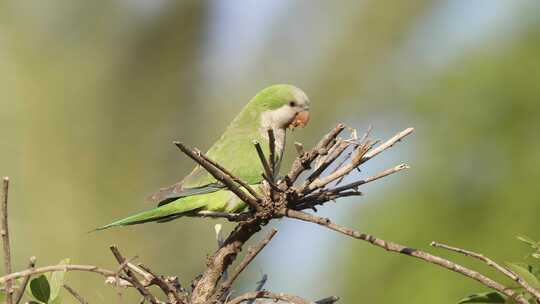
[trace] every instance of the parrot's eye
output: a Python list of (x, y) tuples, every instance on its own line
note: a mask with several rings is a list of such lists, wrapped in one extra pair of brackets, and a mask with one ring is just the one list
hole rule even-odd
[(289, 104), (289, 106), (294, 107), (298, 104), (294, 101), (290, 101)]

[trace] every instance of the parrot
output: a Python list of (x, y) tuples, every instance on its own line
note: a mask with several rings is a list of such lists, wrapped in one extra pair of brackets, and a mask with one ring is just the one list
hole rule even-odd
[[(269, 152), (268, 135), (268, 129), (273, 129), (275, 140), (275, 173), (279, 171), (285, 145), (287, 129), (293, 129), (306, 126), (309, 120), (310, 101), (306, 94), (299, 88), (289, 84), (276, 84), (263, 89), (254, 96), (233, 120), (222, 135), (208, 150), (205, 155), (251, 186), (260, 190), (260, 186), (262, 182), (263, 167), (253, 144), (254, 140), (260, 143), (266, 156)], [(153, 209), (147, 210), (113, 222), (96, 229), (101, 230), (113, 227), (140, 224), (150, 222), (166, 222), (184, 216), (196, 216), (199, 211), (207, 211), (231, 213), (240, 213), (248, 210), (248, 205), (229, 190), (198, 164), (184, 179), (168, 187), (162, 188), (146, 199), (158, 205)]]

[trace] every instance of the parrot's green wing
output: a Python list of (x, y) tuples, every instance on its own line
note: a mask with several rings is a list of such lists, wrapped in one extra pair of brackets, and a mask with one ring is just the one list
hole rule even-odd
[(239, 199), (231, 192), (227, 190), (221, 190), (210, 193), (188, 196), (178, 199), (172, 202), (150, 210), (144, 211), (128, 217), (98, 228), (95, 230), (101, 230), (117, 226), (124, 226), (156, 221), (163, 222), (182, 216), (195, 215), (196, 211), (203, 210), (225, 212), (235, 213), (244, 211), (247, 207), (245, 203)]
[[(268, 141), (261, 132), (260, 117), (260, 109), (253, 106), (258, 104), (256, 100), (249, 103), (230, 124), (222, 135), (212, 146), (205, 155), (219, 164), (244, 181), (250, 184), (259, 184), (262, 180), (262, 166), (253, 145), (253, 141), (257, 141), (262, 145), (264, 150), (268, 152)], [(159, 206), (169, 203), (179, 198), (195, 194), (210, 193), (225, 188), (213, 176), (200, 166), (196, 166), (191, 173), (181, 181), (168, 187), (161, 189), (149, 197), (149, 200)], [(257, 95), (254, 99), (266, 97)], [(278, 152), (277, 158), (277, 162), (281, 156)]]

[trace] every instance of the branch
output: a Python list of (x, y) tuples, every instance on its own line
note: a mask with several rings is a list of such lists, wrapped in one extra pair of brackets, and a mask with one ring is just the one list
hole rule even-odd
[(274, 132), (272, 128), (269, 128), (267, 132), (268, 132), (269, 150), (269, 163), (271, 170), (271, 175), (273, 181), (275, 176), (276, 165), (275, 160), (276, 162), (275, 151), (275, 137)]
[(32, 276), (36, 274), (40, 274), (44, 273), (60, 271), (78, 271), (91, 272), (99, 274), (107, 278), (115, 277), (117, 272), (106, 269), (100, 268), (96, 266), (90, 265), (77, 265), (54, 265), (31, 269), (27, 269), (22, 271), (11, 273), (7, 275), (0, 277), (0, 284), (5, 284), (8, 280), (12, 280), (28, 276)]
[(222, 166), (216, 162), (207, 157), (200, 151), (195, 149), (195, 152), (199, 154), (205, 160), (217, 168), (229, 177), (234, 181), (241, 185), (244, 188), (254, 197), (258, 200), (262, 199), (258, 193), (248, 184), (233, 174)]
[(183, 144), (183, 143), (175, 141), (174, 144), (183, 152), (189, 157), (195, 161), (208, 171), (214, 178), (222, 183), (237, 196), (243, 201), (251, 207), (256, 210), (260, 209), (258, 202), (253, 198), (247, 195), (244, 191), (240, 190), (233, 180), (226, 174), (220, 170), (210, 163), (206, 156), (199, 151), (194, 151)]
[[(261, 280), (257, 282), (257, 285), (255, 289), (256, 292), (259, 292), (264, 289), (263, 288), (268, 278), (269, 277), (265, 274), (264, 274), (261, 279)], [(252, 304), (254, 303), (256, 299), (252, 299), (248, 301), (247, 304)]]
[(158, 299), (154, 296), (147, 290), (145, 286), (143, 286), (139, 280), (127, 265), (127, 261), (121, 254), (116, 246), (112, 245), (110, 249), (118, 262), (121, 266), (121, 268), (130, 279), (133, 285), (139, 292), (144, 298), (153, 304), (159, 304)]
[(240, 273), (244, 271), (248, 264), (252, 262), (255, 257), (257, 256), (260, 251), (262, 251), (275, 235), (277, 231), (274, 227), (265, 238), (258, 244), (253, 248), (249, 248), (247, 254), (244, 258), (234, 270), (226, 281), (222, 283), (220, 290), (214, 295), (214, 300), (217, 301), (222, 298), (222, 297), (232, 286), (234, 282), (240, 274)]
[(363, 163), (374, 157), (392, 146), (414, 131), (414, 128), (410, 127), (400, 132), (382, 144), (378, 146), (364, 155), (362, 163)]
[(528, 304), (528, 301), (522, 296), (514, 291), (499, 283), (477, 272), (443, 258), (439, 257), (417, 249), (406, 247), (402, 245), (377, 238), (334, 223), (329, 219), (299, 211), (287, 209), (283, 211), (283, 215), (287, 217), (317, 224), (327, 228), (360, 240), (366, 241), (373, 245), (384, 249), (391, 252), (405, 254), (461, 274), (477, 281), (490, 288), (498, 291), (515, 300), (521, 304)]
[[(3, 245), (4, 261), (4, 266), (6, 274), (12, 273), (11, 257), (10, 242), (8, 220), (8, 203), (9, 181), (8, 177), (3, 177), (2, 192), (1, 204), (2, 216), (2, 220), (0, 233), (2, 238)], [(10, 279), (6, 283), (6, 304), (13, 304), (13, 296), (12, 283)]]
[(512, 280), (516, 282), (535, 297), (537, 301), (540, 300), (540, 292), (531, 286), (522, 278), (518, 275), (512, 271), (500, 265), (494, 261), (484, 255), (463, 249), (443, 244), (442, 243), (432, 242), (430, 245), (434, 247), (441, 248), (452, 251), (471, 257), (475, 258), (484, 262), (489, 266), (494, 268), (501, 273), (508, 277)]
[(295, 182), (302, 172), (303, 172), (307, 169), (309, 169), (311, 164), (316, 157), (320, 155), (321, 152), (327, 152), (333, 142), (340, 133), (345, 129), (345, 125), (340, 123), (325, 136), (324, 136), (314, 148), (309, 151), (304, 153), (295, 159), (287, 176), (286, 179), (291, 186)]
[(377, 175), (366, 178), (365, 179), (350, 183), (330, 190), (330, 192), (337, 193), (341, 192), (342, 191), (350, 189), (354, 189), (360, 186), (387, 176), (398, 172), (410, 168), (410, 166), (406, 164), (401, 164), (391, 168), (390, 168), (384, 171), (377, 174)]
[[(15, 304), (19, 304), (23, 296), (25, 291), (31, 275), (26, 275), (28, 276), (24, 276), (23, 280), (20, 286), (15, 295), (15, 299), (14, 302)], [(28, 268), (30, 269), (34, 269), (35, 267), (36, 261), (36, 257), (32, 256), (29, 261)]]
[(184, 304), (185, 302), (180, 297), (175, 287), (162, 277), (156, 274), (148, 267), (144, 265), (140, 264), (138, 265), (147, 272), (152, 275), (153, 279), (149, 282), (158, 286), (163, 292), (163, 293), (167, 295), (168, 299), (171, 304)]
[(207, 267), (199, 280), (194, 285), (191, 297), (191, 304), (206, 304), (215, 292), (216, 287), (223, 274), (235, 259), (237, 255), (241, 250), (243, 244), (261, 229), (261, 222), (257, 220), (253, 220), (251, 221), (243, 222), (238, 225), (234, 229), (224, 242), (224, 243), (212, 256), (208, 258)]
[(247, 212), (239, 213), (233, 213), (219, 212), (203, 210), (204, 211), (199, 211), (195, 214), (200, 217), (217, 218), (224, 218), (232, 222), (237, 222), (244, 221), (248, 219), (253, 216), (251, 214)]
[(307, 300), (297, 296), (280, 293), (279, 294), (266, 291), (255, 291), (253, 292), (248, 292), (231, 300), (226, 304), (237, 304), (241, 303), (245, 301), (259, 299), (263, 298), (267, 299), (271, 299), (275, 301), (283, 301), (292, 304), (311, 304), (311, 302)]
[(302, 189), (304, 193), (304, 189), (310, 192), (317, 189), (322, 188), (328, 184), (348, 174), (353, 170), (359, 166), (362, 162), (364, 156), (369, 150), (372, 146), (371, 142), (367, 141), (356, 148), (353, 156), (351, 162), (338, 168), (337, 170), (330, 174), (320, 179), (318, 179), (309, 184), (309, 187)]
[(270, 167), (270, 165), (267, 160), (265, 156), (261, 146), (259, 142), (253, 140), (253, 144), (255, 148), (266, 175), (269, 178), (273, 181), (274, 180), (273, 171)]
[(74, 289), (69, 286), (65, 284), (63, 284), (63, 286), (79, 303), (84, 304), (88, 304), (88, 302), (77, 292)]

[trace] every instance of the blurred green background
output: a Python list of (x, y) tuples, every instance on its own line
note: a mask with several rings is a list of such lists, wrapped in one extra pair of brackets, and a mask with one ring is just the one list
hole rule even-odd
[[(371, 163), (362, 174), (370, 174), (404, 161), (413, 169), (365, 188), (366, 196), (322, 207), (320, 213), (362, 231), (425, 250), (432, 239), (482, 252), (500, 261), (520, 260), (526, 250), (514, 239), (518, 233), (540, 238), (538, 230), (540, 163), (540, 2), (536, 1), (383, 1), (197, 1), (147, 0), (85, 1), (60, 0), (56, 1), (4, 1), (0, 3), (0, 174), (12, 177), (11, 210), (12, 247), (15, 269), (24, 268), (30, 255), (37, 255), (39, 265), (53, 264), (68, 256), (75, 263), (116, 267), (107, 245), (116, 243), (126, 256), (135, 256), (158, 272), (178, 275), (186, 286), (203, 268), (206, 256), (215, 250), (214, 221), (187, 219), (87, 234), (90, 229), (148, 207), (142, 199), (158, 187), (171, 184), (189, 172), (193, 164), (170, 143), (178, 139), (203, 149), (208, 148), (238, 111), (260, 89), (272, 83), (293, 83), (304, 89), (313, 101), (312, 119), (307, 129), (293, 133), (292, 139), (310, 146), (327, 130), (340, 121), (362, 130), (373, 124), (375, 138), (385, 138), (406, 127), (417, 127), (414, 135)], [(264, 272), (269, 275), (268, 289), (296, 294), (313, 299), (340, 294), (343, 303), (452, 303), (483, 286), (452, 273), (407, 257), (394, 255), (311, 225), (283, 220), (275, 224), (281, 232), (243, 275), (238, 290), (249, 290)], [(94, 274), (69, 273), (68, 282), (94, 304), (116, 302), (115, 291)], [(451, 255), (452, 259), (486, 271), (483, 265)], [(123, 296), (130, 302), (139, 298), (130, 290)], [(446, 256), (451, 253), (432, 250)]]

